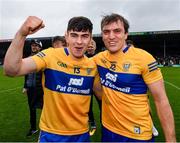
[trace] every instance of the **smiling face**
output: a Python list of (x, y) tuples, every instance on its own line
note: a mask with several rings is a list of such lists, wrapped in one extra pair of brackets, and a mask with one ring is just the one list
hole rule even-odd
[(68, 48), (73, 58), (81, 58), (83, 57), (86, 50), (90, 42), (92, 34), (91, 36), (91, 33), (88, 31), (79, 31), (81, 32), (71, 30), (67, 32), (65, 38), (66, 36), (66, 40), (68, 44)]
[(31, 52), (34, 53), (38, 53), (40, 50), (41, 49), (39, 45), (35, 43), (34, 43), (32, 44), (31, 45)]
[(125, 42), (127, 38), (128, 34), (128, 33), (125, 32), (124, 25), (122, 21), (118, 20), (119, 21), (115, 21), (103, 26), (102, 31), (102, 36), (104, 43), (106, 47), (111, 53), (115, 53), (122, 49), (126, 44), (126, 42)]
[(90, 44), (88, 45), (87, 52), (88, 55), (94, 55), (95, 53), (96, 48), (96, 44), (94, 40), (91, 40)]

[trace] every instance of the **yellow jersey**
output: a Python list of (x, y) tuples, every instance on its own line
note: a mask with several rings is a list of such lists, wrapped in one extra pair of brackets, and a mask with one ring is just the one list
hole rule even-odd
[(69, 53), (68, 48), (50, 48), (40, 52), (32, 57), (35, 62), (37, 66), (37, 71), (43, 70), (43, 78), (44, 102), (40, 120), (40, 129), (47, 132), (56, 134), (65, 135), (74, 135), (83, 133), (88, 132), (88, 118), (89, 106), (92, 93), (93, 84), (95, 80), (95, 76), (97, 75), (97, 69), (96, 65), (93, 60), (89, 59), (85, 56), (78, 60), (73, 60)]
[(150, 54), (145, 51), (141, 49), (136, 48), (132, 46), (131, 47), (127, 46), (124, 50), (119, 52), (115, 54), (111, 54), (108, 50), (100, 53), (94, 57), (93, 57), (97, 65), (101, 81), (103, 91), (102, 102), (102, 123), (104, 127), (115, 133), (131, 138), (142, 140), (149, 140), (152, 136), (152, 122), (151, 117), (149, 113), (149, 108), (147, 92), (147, 85), (162, 79), (162, 76), (160, 70), (157, 66), (157, 62)]

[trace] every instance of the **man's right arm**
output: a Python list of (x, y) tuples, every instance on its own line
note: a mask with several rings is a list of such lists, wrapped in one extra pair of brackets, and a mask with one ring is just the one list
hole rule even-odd
[(22, 59), (23, 55), (23, 49), (26, 37), (31, 34), (35, 33), (36, 32), (40, 29), (44, 27), (43, 21), (40, 19), (34, 16), (30, 16), (24, 23), (18, 31), (15, 36), (15, 37), (12, 42), (6, 53), (4, 63), (4, 73), (9, 76), (15, 76), (24, 75), (28, 73), (36, 71), (36, 65), (32, 58), (30, 57)]
[(10, 46), (6, 54), (4, 62), (4, 73), (9, 76), (15, 76), (24, 75), (28, 73), (32, 72), (36, 70), (36, 65), (34, 61), (30, 57), (23, 59), (22, 58), (23, 54), (23, 50), (25, 39), (26, 38), (21, 36), (17, 33)]

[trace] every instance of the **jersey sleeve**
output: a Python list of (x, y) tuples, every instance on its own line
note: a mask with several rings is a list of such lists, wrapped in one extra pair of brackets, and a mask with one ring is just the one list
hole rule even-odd
[(144, 57), (146, 57), (143, 60), (143, 68), (142, 75), (144, 80), (146, 84), (150, 84), (159, 80), (163, 78), (162, 75), (161, 71), (158, 67), (158, 63), (157, 62), (153, 56), (146, 52), (145, 53)]
[(40, 52), (33, 56), (32, 57), (32, 58), (35, 62), (37, 67), (37, 71), (43, 70), (47, 67), (49, 60), (48, 60), (50, 56), (50, 50), (48, 49), (46, 50), (44, 50)]

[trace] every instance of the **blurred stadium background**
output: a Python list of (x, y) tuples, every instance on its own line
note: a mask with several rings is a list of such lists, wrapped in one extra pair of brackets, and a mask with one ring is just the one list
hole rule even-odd
[[(173, 66), (180, 65), (180, 30), (174, 30), (170, 31), (160, 31), (140, 32), (130, 32), (128, 37), (128, 41), (129, 40), (133, 41), (134, 45), (140, 48), (144, 49), (149, 52), (156, 58), (160, 65), (171, 66)], [(5, 54), (12, 40), (13, 39), (0, 39), (0, 63), (2, 66)], [(97, 47), (97, 52), (104, 50), (104, 45), (102, 41), (101, 35), (95, 34), (97, 35), (93, 35), (94, 40), (96, 41)], [(35, 38), (42, 41), (43, 47), (45, 49), (51, 46), (51, 43), (52, 37), (38, 37), (40, 38)], [(30, 42), (33, 38), (27, 38), (25, 45), (24, 52), (24, 56), (28, 56), (30, 53)]]
[[(164, 76), (165, 84), (168, 97), (174, 113), (176, 132), (177, 142), (180, 142), (180, 105), (180, 57), (180, 30), (174, 30), (172, 31), (162, 31), (140, 32), (130, 32), (128, 39), (133, 41), (134, 45), (140, 48), (144, 49), (152, 54), (157, 60)], [(3, 75), (3, 63), (5, 54), (12, 40), (13, 39), (1, 39), (0, 42), (0, 142), (34, 142), (38, 140), (38, 135), (27, 138), (26, 133), (29, 128), (29, 113), (27, 101), (26, 96), (22, 94), (22, 92), (24, 77), (11, 78)], [(94, 101), (94, 112), (98, 128), (96, 132), (92, 137), (92, 141), (96, 142), (100, 141), (101, 137), (101, 126), (99, 120), (99, 110), (96, 101)], [(163, 142), (165, 141), (159, 121), (156, 112), (151, 96), (150, 100), (153, 113), (153, 118), (155, 125), (159, 131), (159, 135), (156, 139), (157, 142)], [(92, 35), (97, 44), (97, 52), (104, 51), (104, 45), (102, 41), (101, 35)], [(43, 48), (45, 49), (51, 46), (51, 41), (52, 37), (40, 37), (35, 39), (41, 40), (43, 44)], [(25, 43), (24, 54), (24, 58), (30, 54), (30, 41), (33, 39), (28, 37)], [(39, 109), (38, 114), (38, 118), (41, 112)]]

